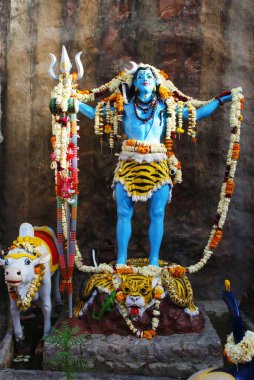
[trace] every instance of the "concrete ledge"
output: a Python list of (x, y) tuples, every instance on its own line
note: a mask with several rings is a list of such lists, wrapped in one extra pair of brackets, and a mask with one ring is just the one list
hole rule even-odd
[[(87, 360), (89, 368), (98, 371), (116, 373), (114, 374), (126, 373), (134, 375), (151, 376), (159, 377), (162, 376), (166, 377), (170, 376), (184, 379), (201, 369), (211, 366), (217, 367), (223, 365), (221, 343), (217, 334), (205, 312), (203, 310), (203, 314), (205, 321), (205, 327), (203, 332), (199, 334), (176, 334), (169, 336), (157, 336), (153, 340), (139, 339), (133, 336), (125, 336), (113, 335), (107, 336), (100, 334), (95, 334), (84, 340), (82, 344), (74, 348), (72, 352), (73, 357), (82, 357)], [(56, 347), (46, 343), (44, 347), (44, 359), (48, 360), (53, 357), (56, 351)]]
[[(53, 371), (26, 370), (19, 370), (8, 369), (4, 370), (0, 370), (0, 380), (35, 380), (33, 379), (42, 380), (66, 380), (67, 378), (63, 372)], [(111, 379), (118, 380), (178, 380), (174, 378), (157, 377), (137, 376), (121, 375), (117, 375), (110, 373), (104, 374), (88, 373), (86, 372), (84, 373), (75, 374), (75, 380), (113, 380)]]

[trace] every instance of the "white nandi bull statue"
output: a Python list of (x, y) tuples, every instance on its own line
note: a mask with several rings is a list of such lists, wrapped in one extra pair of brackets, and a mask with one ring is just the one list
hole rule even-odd
[(55, 273), (54, 279), (55, 281), (55, 300), (57, 305), (62, 303), (59, 288), (58, 253), (56, 246), (56, 238), (53, 231), (48, 227), (34, 227), (28, 223), (24, 223), (20, 226), (18, 238), (13, 243), (4, 259), (0, 259), (0, 264), (5, 268), (5, 283), (7, 284), (10, 300), (10, 310), (13, 321), (16, 342), (21, 342), (24, 338), (22, 327), (20, 321), (20, 313), (25, 311), (31, 306), (31, 301), (40, 298), (42, 301), (42, 308), (44, 319), (44, 335), (48, 334), (51, 328), (51, 274)]

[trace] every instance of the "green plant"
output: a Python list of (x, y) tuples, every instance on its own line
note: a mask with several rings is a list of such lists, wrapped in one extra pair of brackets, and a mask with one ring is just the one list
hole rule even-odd
[(60, 370), (65, 372), (68, 380), (74, 379), (73, 375), (78, 371), (83, 370), (87, 368), (87, 363), (85, 359), (81, 358), (75, 358), (71, 357), (71, 348), (81, 344), (85, 337), (87, 338), (89, 334), (83, 334), (77, 335), (80, 330), (78, 327), (71, 327), (67, 321), (63, 321), (58, 328), (53, 328), (50, 335), (45, 338), (45, 341), (59, 348), (54, 355), (52, 359), (46, 360), (44, 361), (44, 365), (51, 369)]

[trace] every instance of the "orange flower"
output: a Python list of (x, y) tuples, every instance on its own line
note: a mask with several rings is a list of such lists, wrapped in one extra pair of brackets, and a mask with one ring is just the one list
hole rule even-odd
[(53, 136), (51, 137), (51, 141), (53, 149), (55, 148), (56, 142), (56, 138), (57, 137)]
[(123, 274), (132, 274), (133, 272), (132, 267), (127, 267), (123, 268), (118, 268), (116, 269), (116, 273)]
[(74, 73), (73, 71), (72, 76), (73, 81), (76, 81), (78, 76), (78, 75), (75, 71)]
[(177, 169), (181, 169), (181, 164), (179, 160), (176, 166)]
[(38, 266), (34, 267), (34, 273), (36, 274), (40, 274), (41, 270), (42, 269)]
[(137, 151), (138, 152), (142, 154), (145, 154), (150, 152), (150, 148), (151, 147), (147, 146), (138, 145), (136, 149)]
[(167, 80), (169, 77), (169, 75), (162, 70), (159, 71), (162, 76)]
[(171, 139), (166, 139), (165, 143), (167, 150), (167, 156), (170, 157), (173, 155), (173, 151), (172, 153), (173, 147), (173, 140)]
[(239, 143), (235, 143), (233, 146), (232, 159), (234, 160), (238, 160), (240, 152), (240, 145)]
[(209, 247), (210, 248), (212, 249), (217, 247), (222, 238), (223, 234), (222, 230), (218, 229), (217, 229), (214, 235), (211, 240)]
[(172, 92), (171, 92), (166, 88), (162, 86), (159, 87), (159, 92), (160, 96), (162, 99), (166, 99), (173, 95)]
[(109, 98), (105, 98), (102, 100), (106, 103), (109, 102)]
[(122, 71), (118, 73), (116, 77), (118, 77), (122, 76), (125, 72), (123, 69)]
[(164, 291), (162, 287), (160, 286), (156, 286), (154, 290), (154, 298), (157, 299), (161, 299), (162, 295)]
[(104, 128), (104, 132), (107, 134), (109, 134), (112, 130), (112, 128), (110, 124), (106, 124)]
[(185, 276), (186, 272), (186, 268), (179, 265), (177, 265), (177, 266), (169, 268), (169, 270), (172, 276), (178, 278)]
[(235, 187), (234, 183), (232, 179), (229, 179), (226, 184), (226, 187), (225, 192), (227, 196), (231, 196), (233, 194), (234, 188)]
[(244, 98), (241, 98), (240, 101), (241, 105), (240, 109), (243, 110), (244, 108)]
[(134, 139), (130, 140), (126, 140), (126, 145), (129, 146), (135, 146), (136, 140)]
[(110, 94), (109, 100), (110, 102), (114, 102), (116, 98), (116, 94), (112, 94), (111, 96)]
[(143, 334), (143, 338), (151, 340), (149, 339), (151, 339), (156, 336), (156, 332), (153, 330), (145, 330)]
[(116, 97), (116, 107), (118, 111), (123, 112), (124, 108), (123, 107), (123, 96), (121, 94), (117, 94)]
[(88, 90), (77, 90), (77, 93), (85, 95), (83, 94), (88, 94), (91, 92)]
[(124, 301), (125, 298), (123, 293), (124, 292), (120, 291), (116, 293), (116, 300), (122, 302), (120, 301)]

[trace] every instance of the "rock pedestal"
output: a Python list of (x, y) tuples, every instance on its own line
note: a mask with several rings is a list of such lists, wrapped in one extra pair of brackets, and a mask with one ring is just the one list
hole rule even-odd
[[(221, 345), (220, 340), (207, 315), (203, 312), (205, 323), (203, 331), (199, 333), (179, 334), (175, 334), (168, 336), (156, 336), (153, 340), (140, 339), (130, 335), (126, 336), (122, 336), (115, 334), (107, 336), (103, 334), (93, 334), (86, 338), (81, 345), (77, 346), (72, 349), (72, 356), (77, 358), (82, 357), (87, 360), (89, 368), (98, 371), (116, 373), (126, 373), (135, 375), (154, 376), (167, 376), (185, 379), (196, 371), (209, 366), (222, 366), (222, 362)], [(44, 359), (48, 360), (53, 358), (57, 348), (47, 342), (44, 347)]]

